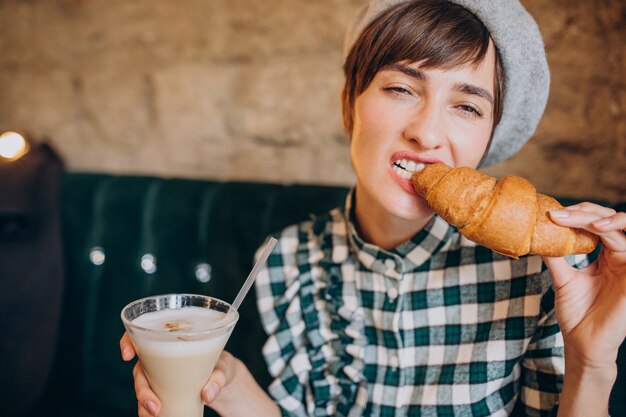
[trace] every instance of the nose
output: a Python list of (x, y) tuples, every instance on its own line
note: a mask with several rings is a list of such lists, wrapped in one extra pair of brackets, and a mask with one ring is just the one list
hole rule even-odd
[(410, 116), (403, 133), (405, 139), (414, 143), (422, 150), (431, 150), (441, 148), (445, 136), (444, 132), (445, 128), (442, 111), (438, 105), (434, 101), (425, 100)]

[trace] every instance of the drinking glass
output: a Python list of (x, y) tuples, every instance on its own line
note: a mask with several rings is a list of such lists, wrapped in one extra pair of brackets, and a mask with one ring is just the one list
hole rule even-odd
[(230, 304), (212, 297), (190, 294), (168, 294), (148, 297), (134, 301), (124, 307), (121, 313), (122, 320), (144, 369), (151, 387), (161, 401), (160, 417), (202, 417), (204, 409), (201, 393), (202, 388), (206, 384), (225, 345), (239, 317), (238, 311), (231, 309)]

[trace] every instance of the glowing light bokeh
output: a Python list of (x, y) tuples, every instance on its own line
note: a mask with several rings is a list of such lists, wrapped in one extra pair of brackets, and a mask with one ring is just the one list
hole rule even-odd
[(0, 157), (10, 160), (14, 160), (18, 159), (28, 152), (29, 147), (27, 142), (22, 135), (18, 133), (9, 131), (3, 133), (0, 137)]

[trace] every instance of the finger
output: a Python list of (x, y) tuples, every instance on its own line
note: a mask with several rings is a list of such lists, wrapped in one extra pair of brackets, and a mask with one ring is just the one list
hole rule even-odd
[(622, 212), (615, 213), (615, 214), (593, 222), (595, 228), (600, 231), (606, 231), (617, 230), (626, 231), (626, 213)]
[(623, 233), (626, 228), (626, 213), (620, 212), (609, 217), (592, 222), (596, 232), (601, 238), (606, 247), (613, 252), (621, 253), (621, 254), (626, 255), (626, 234)]
[[(549, 212), (552, 220), (559, 225), (584, 229), (599, 236), (606, 249), (613, 252), (622, 252), (626, 253), (626, 236), (621, 228), (613, 228), (609, 227), (607, 231), (603, 231), (595, 228), (594, 223), (603, 219), (602, 217), (594, 213), (586, 212), (578, 210), (577, 211), (559, 210), (552, 210)], [(621, 215), (618, 220), (621, 222)]]
[(202, 393), (204, 401), (208, 404), (215, 400), (224, 389), (229, 381), (232, 377), (230, 370), (229, 362), (234, 358), (231, 354), (224, 350), (219, 356), (212, 374)]
[(222, 351), (219, 357), (215, 368), (218, 370), (223, 372), (225, 376), (225, 382), (224, 386), (226, 385), (233, 379), (236, 365), (237, 359), (231, 354), (227, 351)]
[(622, 255), (626, 255), (626, 236), (623, 231), (619, 230), (620, 231), (598, 232), (597, 233), (600, 237), (605, 248), (612, 252), (616, 253), (620, 253)]
[(596, 204), (588, 202), (584, 202), (571, 206), (565, 207), (565, 210), (572, 211), (582, 211), (590, 213), (594, 213), (602, 217), (607, 217), (611, 216), (617, 212), (614, 209)]
[(138, 416), (141, 417), (153, 417), (157, 416), (155, 414), (151, 414), (150, 411), (147, 410), (144, 405), (139, 402), (138, 403)]
[(127, 332), (125, 332), (120, 340), (120, 347), (122, 359), (125, 361), (131, 361), (135, 356), (135, 351), (129, 336)]
[(205, 403), (209, 404), (215, 400), (219, 395), (224, 388), (226, 384), (227, 380), (227, 376), (223, 369), (219, 369), (217, 365), (210, 377), (202, 392), (202, 397)]
[(557, 224), (570, 227), (585, 228), (585, 227), (589, 228), (592, 222), (596, 221), (604, 217), (601, 215), (593, 212), (578, 210), (549, 210), (550, 219)]
[(568, 283), (573, 277), (576, 271), (576, 269), (569, 265), (565, 258), (561, 257), (543, 257), (544, 262), (548, 267), (550, 271), (553, 283), (555, 290), (559, 289)]
[(160, 409), (160, 402), (156, 395), (152, 390), (142, 367), (141, 362), (137, 362), (133, 370), (134, 384), (138, 403), (147, 411), (152, 416), (157, 416)]
[(146, 412), (148, 416), (153, 417), (154, 417), (158, 416), (160, 409), (160, 407), (152, 401), (150, 400), (149, 400), (142, 404), (145, 406), (143, 408)]
[(584, 229), (592, 233), (597, 233), (597, 230), (593, 227), (592, 223), (602, 219), (603, 217), (598, 214), (580, 210), (549, 210), (548, 212), (551, 220), (555, 223), (562, 226)]

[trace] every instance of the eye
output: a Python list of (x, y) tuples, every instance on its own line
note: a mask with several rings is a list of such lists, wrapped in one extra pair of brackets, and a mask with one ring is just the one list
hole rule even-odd
[(399, 86), (393, 86), (389, 87), (385, 87), (384, 90), (385, 91), (391, 94), (401, 96), (407, 96), (411, 95), (411, 91), (410, 91), (406, 88)]
[(468, 104), (461, 104), (456, 107), (458, 108), (463, 112), (473, 117), (481, 118), (483, 115), (482, 111), (476, 107), (472, 105)]

